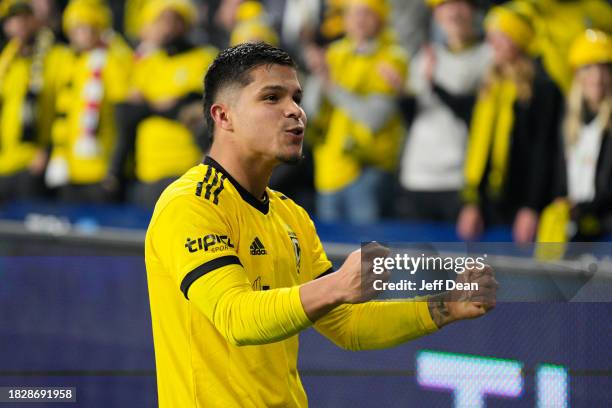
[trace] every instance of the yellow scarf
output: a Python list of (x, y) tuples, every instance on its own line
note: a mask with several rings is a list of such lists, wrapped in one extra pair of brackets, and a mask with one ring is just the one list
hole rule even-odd
[(563, 258), (568, 240), (568, 226), (570, 222), (570, 207), (568, 202), (564, 200), (557, 200), (550, 204), (542, 211), (539, 223), (536, 239), (535, 255), (536, 259), (544, 261), (551, 261)]
[(517, 94), (515, 83), (509, 80), (497, 80), (490, 85), (488, 90), (482, 93), (476, 103), (471, 123), (469, 141), (464, 168), (464, 175), (466, 183), (466, 190), (463, 197), (469, 202), (478, 202), (478, 189), (485, 171), (486, 166), (490, 161), (490, 169), (488, 181), (488, 187), (493, 195), (500, 193), (505, 177), (511, 136), (514, 123), (514, 114), (513, 107)]
[(2, 83), (10, 65), (13, 61), (19, 52), (21, 47), (21, 42), (17, 39), (14, 38), (9, 41), (3, 50), (0, 56), (0, 85)]

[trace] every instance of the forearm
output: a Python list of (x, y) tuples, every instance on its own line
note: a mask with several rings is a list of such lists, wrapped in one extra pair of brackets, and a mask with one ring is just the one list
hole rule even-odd
[(397, 111), (395, 97), (379, 94), (367, 96), (363, 96), (352, 93), (338, 86), (333, 86), (328, 93), (329, 100), (335, 105), (345, 110), (353, 119), (362, 123), (375, 133), (379, 131), (386, 125), (393, 114)]
[(452, 317), (446, 302), (448, 297), (448, 293), (442, 293), (427, 297), (427, 302), (428, 310), (432, 320), (437, 327), (440, 328), (456, 320), (456, 319)]
[(315, 322), (338, 306), (342, 303), (341, 294), (338, 293), (337, 286), (334, 281), (337, 279), (337, 275), (331, 274), (306, 283), (300, 287), (300, 297), (304, 310), (310, 321)]
[(454, 115), (465, 122), (468, 127), (470, 124), (473, 107), (477, 97), (473, 94), (457, 95), (451, 94), (437, 84), (433, 83), (432, 89), (444, 103), (450, 108)]
[(405, 95), (398, 99), (398, 104), (399, 110), (405, 125), (407, 128), (410, 127), (416, 115), (417, 103), (415, 97), (411, 95)]
[(431, 318), (427, 301), (413, 300), (391, 301), (376, 301), (353, 305), (345, 305), (338, 308), (316, 323), (315, 327), (339, 346), (351, 350), (360, 350), (377, 349), (391, 347), (436, 331), (438, 328)]
[(220, 333), (231, 343), (235, 345), (250, 345), (272, 343), (291, 337), (312, 324), (305, 312), (301, 302), (299, 287), (283, 288), (264, 291), (253, 291), (240, 266), (231, 265), (219, 269), (196, 280), (189, 289), (189, 298), (209, 319)]

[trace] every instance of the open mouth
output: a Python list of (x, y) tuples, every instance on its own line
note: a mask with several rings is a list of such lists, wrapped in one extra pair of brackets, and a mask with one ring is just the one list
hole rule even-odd
[(302, 136), (304, 133), (304, 128), (302, 127), (297, 127), (286, 130), (289, 133), (291, 133), (297, 136)]

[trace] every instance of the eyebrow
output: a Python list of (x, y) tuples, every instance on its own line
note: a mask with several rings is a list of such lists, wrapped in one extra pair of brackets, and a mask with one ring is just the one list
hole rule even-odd
[[(272, 91), (277, 92), (289, 92), (289, 90), (287, 87), (280, 85), (268, 85), (266, 86), (265, 86), (259, 90), (259, 93), (263, 93)], [(303, 92), (301, 88), (297, 88), (295, 93), (301, 95)]]

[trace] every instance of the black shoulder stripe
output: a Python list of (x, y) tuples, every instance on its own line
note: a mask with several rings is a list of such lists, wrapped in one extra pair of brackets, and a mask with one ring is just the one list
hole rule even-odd
[(224, 187), (224, 182), (226, 178), (226, 176), (225, 175), (221, 175), (219, 187), (213, 192), (214, 200), (213, 199), (213, 204), (218, 204), (219, 200), (219, 194), (223, 191)]
[(208, 168), (205, 177), (203, 181), (204, 184), (208, 183), (209, 180), (212, 174), (212, 166), (208, 166)]
[(199, 197), (201, 196), (202, 192), (203, 185), (208, 182), (209, 177), (210, 178), (212, 171), (212, 167), (210, 166), (208, 166), (208, 168), (204, 178), (201, 182), (198, 182), (195, 195)]
[(210, 200), (212, 190), (215, 186), (219, 180), (219, 174), (215, 169), (215, 174), (210, 183), (206, 185), (206, 192), (204, 198), (208, 200)]
[(331, 267), (330, 268), (316, 277), (315, 279), (318, 279), (322, 277), (330, 274), (336, 271), (333, 269), (335, 268)]
[(225, 266), (233, 264), (242, 265), (238, 257), (233, 255), (228, 255), (217, 258), (207, 262), (199, 266), (187, 274), (181, 282), (180, 289), (184, 295), (187, 300), (188, 298), (188, 291), (191, 285), (198, 279), (204, 275), (210, 272)]

